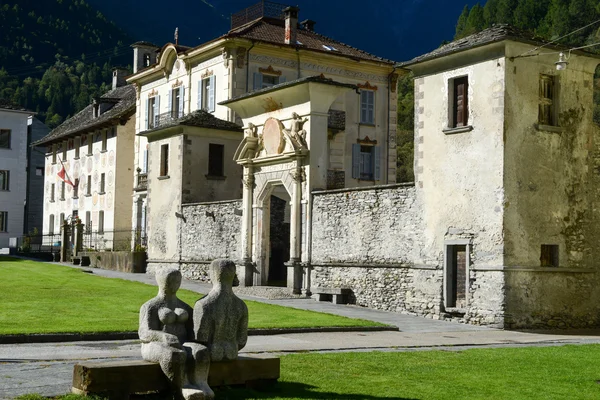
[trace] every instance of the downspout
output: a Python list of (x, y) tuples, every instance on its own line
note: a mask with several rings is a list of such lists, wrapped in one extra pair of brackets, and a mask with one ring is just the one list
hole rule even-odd
[(249, 56), (250, 52), (255, 45), (255, 43), (253, 40), (252, 45), (247, 51), (246, 54), (246, 62), (247, 66), (246, 75), (246, 88), (245, 92), (248, 93), (249, 91), (249, 64), (250, 66)]
[(390, 131), (390, 114), (391, 92), (392, 88), (391, 87), (391, 81), (392, 77), (395, 73), (397, 66), (394, 65), (392, 72), (388, 76), (388, 85), (387, 108), (388, 113), (387, 118), (387, 134), (385, 140), (386, 145), (385, 147), (386, 151), (385, 160), (385, 171), (386, 180), (385, 184), (389, 184), (389, 147), (390, 137), (389, 139)]

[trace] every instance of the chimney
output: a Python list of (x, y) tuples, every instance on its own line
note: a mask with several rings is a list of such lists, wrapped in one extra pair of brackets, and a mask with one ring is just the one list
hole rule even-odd
[(304, 29), (308, 31), (314, 31), (314, 27), (316, 23), (314, 20), (306, 19), (300, 23), (303, 28)]
[(298, 17), (299, 7), (289, 6), (283, 10), (285, 17), (285, 44), (291, 44), (295, 45), (297, 42), (297, 33)]
[(112, 84), (112, 88), (113, 90), (117, 88), (118, 87), (124, 86), (126, 83), (125, 77), (128, 75), (128, 70), (124, 68), (117, 67), (113, 69)]

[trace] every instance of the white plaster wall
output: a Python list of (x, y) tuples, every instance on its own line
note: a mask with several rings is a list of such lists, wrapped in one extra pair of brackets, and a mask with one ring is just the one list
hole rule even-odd
[[(416, 113), (416, 141), (415, 160), (418, 195), (422, 201), (425, 230), (425, 243), (421, 256), (424, 264), (442, 264), (445, 239), (473, 238), (472, 266), (501, 266), (503, 262), (503, 204), (504, 200), (503, 177), (503, 133), (504, 59), (495, 59), (419, 78), (415, 81)], [(469, 123), (474, 129), (469, 132), (446, 134), (442, 131), (448, 127), (448, 84), (452, 78), (468, 75)]]
[[(82, 222), (86, 223), (86, 212), (91, 211), (92, 231), (97, 231), (99, 223), (99, 211), (104, 211), (104, 231), (123, 230), (131, 230), (131, 194), (133, 187), (133, 176), (131, 172), (133, 161), (133, 150), (135, 118), (131, 117), (125, 125), (116, 125), (116, 135), (112, 138), (108, 133), (106, 151), (102, 151), (102, 133), (111, 129), (104, 129), (95, 131), (93, 137), (92, 154), (88, 154), (88, 144), (80, 146), (79, 158), (75, 158), (75, 148), (67, 151), (64, 160), (62, 151), (57, 151), (56, 163), (52, 164), (52, 151), (46, 154), (46, 167), (44, 195), (44, 219), (43, 230), (46, 234), (50, 231), (49, 222), (50, 215), (54, 214), (54, 233), (60, 233), (60, 214), (64, 213), (66, 219), (76, 210)], [(74, 193), (72, 187), (66, 183), (65, 200), (60, 200), (61, 180), (57, 175), (62, 167), (60, 160), (62, 160), (69, 178), (73, 181), (79, 179), (78, 199), (73, 198)], [(100, 178), (103, 172), (105, 176), (105, 194), (100, 194)], [(92, 178), (91, 194), (87, 196), (87, 178), (90, 174)], [(55, 202), (51, 201), (51, 183), (55, 183)], [(64, 140), (63, 147), (68, 142)]]
[(11, 129), (11, 145), (10, 149), (0, 149), (0, 170), (10, 170), (9, 191), (0, 191), (0, 211), (4, 211), (8, 212), (8, 221), (7, 232), (0, 232), (0, 248), (8, 247), (10, 237), (19, 237), (23, 235), (24, 212), (24, 203), (26, 198), (27, 138), (27, 121), (30, 114), (26, 113), (11, 111), (2, 109), (0, 112), (0, 129)]

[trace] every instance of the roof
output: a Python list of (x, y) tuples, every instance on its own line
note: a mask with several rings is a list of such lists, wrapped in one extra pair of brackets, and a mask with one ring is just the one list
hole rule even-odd
[(180, 118), (170, 120), (156, 128), (140, 133), (140, 135), (146, 135), (163, 130), (163, 129), (176, 126), (189, 126), (212, 129), (232, 131), (239, 132), (243, 132), (243, 128), (234, 123), (217, 118), (212, 114), (204, 110), (197, 110)]
[(24, 111), (26, 112), (31, 111), (9, 100), (0, 98), (0, 109), (5, 109), (19, 111)]
[(139, 41), (132, 44), (131, 47), (150, 47), (158, 49), (161, 47), (159, 46), (158, 46), (151, 42), (147, 41)]
[[(547, 45), (548, 41), (532, 33), (507, 24), (499, 24), (492, 27), (466, 37), (456, 40), (426, 54), (416, 57), (411, 60), (400, 63), (396, 66), (405, 67), (444, 56), (461, 52), (470, 49), (506, 40), (512, 40), (527, 43), (538, 46)], [(551, 48), (563, 48), (563, 46), (557, 45), (550, 45)], [(591, 56), (595, 56), (591, 53), (581, 52)]]
[(111, 123), (134, 114), (136, 105), (136, 93), (133, 85), (122, 86), (110, 91), (97, 99), (100, 103), (104, 98), (109, 102), (113, 103), (115, 98), (119, 100), (113, 107), (102, 113), (98, 118), (93, 118), (93, 104), (89, 105), (54, 129), (45, 137), (32, 144), (35, 145), (48, 144), (74, 135), (96, 129), (105, 124)]
[[(325, 53), (343, 56), (355, 59), (359, 59), (393, 64), (393, 61), (377, 56), (335, 40), (310, 30), (297, 28), (297, 38), (298, 44), (286, 45)], [(230, 38), (237, 37), (279, 45), (285, 45), (285, 28), (283, 20), (263, 17), (249, 23), (233, 29), (228, 32), (223, 38)], [(330, 50), (323, 46), (327, 46), (333, 50)]]
[(324, 77), (324, 75), (319, 75), (317, 76), (311, 76), (302, 78), (295, 80), (282, 83), (258, 90), (252, 92), (246, 93), (241, 95), (219, 103), (221, 105), (226, 105), (239, 100), (243, 99), (257, 96), (278, 90), (282, 88), (295, 86), (304, 83), (309, 82), (320, 83), (335, 86), (347, 87), (348, 88), (355, 89), (359, 88), (356, 85), (334, 81), (335, 80)]

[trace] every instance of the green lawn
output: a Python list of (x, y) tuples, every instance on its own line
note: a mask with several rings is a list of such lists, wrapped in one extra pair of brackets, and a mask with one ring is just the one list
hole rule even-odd
[[(281, 380), (272, 388), (265, 392), (237, 389), (221, 389), (216, 391), (216, 399), (344, 399), (348, 400), (377, 399), (412, 399), (435, 400), (474, 399), (489, 400), (555, 399), (559, 400), (600, 399), (600, 345), (572, 345), (553, 347), (478, 349), (461, 351), (426, 351), (391, 353), (372, 352), (360, 353), (298, 354), (283, 356), (281, 360)], [(158, 400), (156, 396), (145, 396), (138, 399)], [(30, 395), (19, 400), (39, 400)], [(84, 398), (65, 398), (61, 400), (84, 400)]]
[[(142, 304), (157, 294), (157, 287), (129, 281), (105, 278), (86, 273), (79, 269), (39, 262), (4, 257), (0, 257), (0, 334), (67, 333), (73, 333), (138, 331), (138, 311)], [(300, 310), (254, 302), (247, 302), (250, 316), (249, 328), (292, 328), (315, 327), (377, 326), (383, 325), (374, 322), (347, 318), (333, 315)], [(180, 290), (178, 296), (192, 306), (202, 295), (190, 291)]]

